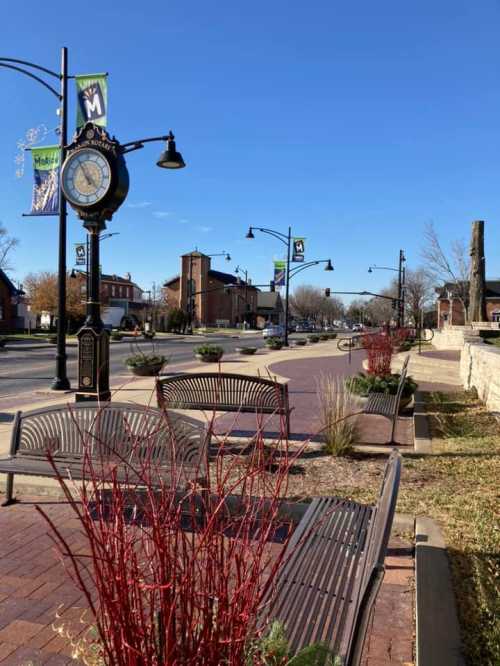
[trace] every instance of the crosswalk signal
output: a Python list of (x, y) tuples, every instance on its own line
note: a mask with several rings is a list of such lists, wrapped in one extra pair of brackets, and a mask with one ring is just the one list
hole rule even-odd
[(271, 280), (270, 283), (270, 290), (271, 292), (275, 292), (275, 281)]
[(325, 297), (330, 297), (331, 292), (330, 288), (325, 288)]

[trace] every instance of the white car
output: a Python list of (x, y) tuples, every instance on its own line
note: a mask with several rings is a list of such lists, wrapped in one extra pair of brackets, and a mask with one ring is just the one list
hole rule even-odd
[(362, 331), (363, 329), (363, 325), (359, 323), (358, 324), (354, 324), (352, 327), (352, 331)]
[(283, 338), (285, 334), (284, 326), (272, 324), (273, 325), (268, 325), (262, 330), (263, 338), (265, 339), (273, 337)]

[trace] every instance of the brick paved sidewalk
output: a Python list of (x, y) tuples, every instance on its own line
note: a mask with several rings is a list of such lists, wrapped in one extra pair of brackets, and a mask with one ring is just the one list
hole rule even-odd
[[(52, 627), (57, 611), (62, 611), (62, 619), (77, 635), (85, 629), (79, 621), (86, 606), (82, 593), (75, 587), (64, 570), (47, 531), (46, 523), (33, 507), (37, 501), (63, 532), (66, 539), (76, 548), (85, 545), (72, 510), (66, 503), (38, 498), (26, 499), (22, 502), (0, 510), (0, 529), (3, 536), (0, 546), (0, 665), (5, 666), (61, 666), (78, 663), (70, 659), (71, 648), (67, 641), (56, 634)], [(393, 535), (386, 560), (387, 571), (375, 608), (374, 618), (366, 642), (363, 666), (387, 666), (412, 662), (414, 564), (411, 546)]]

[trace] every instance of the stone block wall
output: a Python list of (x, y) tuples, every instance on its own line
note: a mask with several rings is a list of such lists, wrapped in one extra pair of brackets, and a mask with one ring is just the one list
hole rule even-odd
[(479, 339), (479, 331), (473, 329), (469, 326), (446, 326), (441, 329), (434, 330), (434, 336), (432, 343), (437, 349), (458, 350), (462, 350), (466, 341)]
[(476, 388), (480, 399), (484, 401), (487, 407), (490, 411), (500, 413), (500, 348), (479, 341), (477, 342), (465, 342), (462, 349), (460, 367), (460, 375), (465, 389)]

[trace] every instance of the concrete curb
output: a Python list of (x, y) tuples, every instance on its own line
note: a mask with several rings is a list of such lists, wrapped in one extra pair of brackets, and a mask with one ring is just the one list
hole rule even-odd
[(414, 447), (415, 453), (426, 454), (432, 454), (433, 452), (432, 441), (430, 433), (429, 421), (427, 416), (424, 396), (424, 392), (418, 390), (415, 392), (413, 417), (414, 423)]
[(465, 664), (461, 651), (460, 631), (446, 547), (439, 527), (431, 518), (417, 516), (415, 526), (416, 629), (416, 666), (464, 666)]

